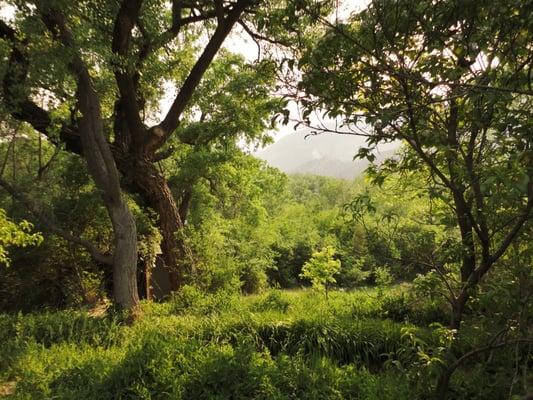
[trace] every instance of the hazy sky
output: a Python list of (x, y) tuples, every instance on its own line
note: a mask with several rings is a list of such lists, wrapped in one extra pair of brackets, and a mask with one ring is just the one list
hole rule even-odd
[(14, 7), (7, 5), (4, 1), (0, 1), (0, 18), (5, 21), (9, 21), (12, 20), (14, 12)]

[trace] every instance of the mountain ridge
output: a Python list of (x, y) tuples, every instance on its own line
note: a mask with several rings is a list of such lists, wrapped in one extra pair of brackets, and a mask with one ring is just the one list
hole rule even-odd
[[(360, 175), (368, 167), (369, 163), (366, 159), (354, 159), (360, 147), (365, 144), (365, 138), (360, 136), (328, 133), (316, 134), (310, 129), (304, 129), (288, 134), (273, 144), (255, 153), (256, 157), (266, 161), (269, 165), (277, 168), (288, 174), (313, 174), (351, 180)], [(375, 152), (376, 159), (375, 163), (379, 164), (388, 158), (393, 157), (399, 145), (388, 145), (389, 149)]]

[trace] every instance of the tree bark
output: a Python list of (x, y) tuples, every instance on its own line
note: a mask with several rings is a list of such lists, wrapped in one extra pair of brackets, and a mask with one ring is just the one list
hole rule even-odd
[(134, 308), (139, 302), (136, 276), (137, 256), (137, 234), (135, 221), (131, 212), (122, 195), (119, 183), (118, 172), (108, 145), (104, 137), (96, 94), (87, 75), (79, 80), (78, 95), (80, 110), (82, 114), (80, 121), (81, 140), (83, 145), (83, 149), (88, 168), (102, 197), (112, 223), (114, 234), (113, 279), (113, 294), (115, 302), (121, 307), (127, 309)]
[[(182, 285), (187, 269), (192, 270), (192, 255), (188, 247), (181, 237), (183, 228), (183, 221), (177, 204), (163, 174), (159, 172), (154, 164), (155, 155), (179, 126), (182, 115), (200, 82), (226, 38), (247, 7), (254, 5), (254, 0), (237, 0), (230, 8), (218, 7), (215, 14), (199, 16), (203, 19), (217, 16), (217, 26), (202, 52), (183, 83), (169, 110), (160, 123), (147, 129), (139, 114), (142, 107), (142, 91), (139, 86), (139, 68), (146, 59), (150, 45), (143, 50), (136, 67), (129, 68), (116, 64), (115, 77), (119, 93), (118, 105), (119, 117), (115, 121), (116, 137), (121, 153), (117, 160), (121, 171), (127, 178), (128, 183), (143, 199), (145, 204), (153, 209), (159, 215), (159, 226), (162, 236), (161, 251), (169, 276), (171, 290), (176, 290)], [(142, 6), (142, 0), (123, 0), (114, 24), (112, 50), (120, 58), (128, 59), (131, 52), (132, 32), (138, 21)], [(179, 3), (173, 3), (173, 25), (170, 32), (175, 36), (180, 27), (196, 19), (182, 18)]]
[(111, 218), (114, 231), (115, 241), (115, 245), (113, 259), (113, 296), (117, 304), (124, 309), (133, 309), (138, 305), (139, 301), (136, 272), (137, 274), (137, 234), (135, 221), (126, 203), (122, 200), (117, 202), (107, 207)]
[(463, 314), (464, 310), (468, 297), (464, 295), (460, 295), (459, 297), (455, 299), (452, 305), (452, 309), (450, 319), (450, 328), (452, 329), (459, 330), (462, 322)]
[(135, 220), (122, 194), (118, 170), (109, 145), (105, 137), (99, 99), (88, 71), (76, 48), (74, 41), (68, 28), (64, 17), (59, 10), (53, 10), (39, 3), (38, 7), (44, 22), (57, 39), (66, 47), (73, 51), (73, 55), (68, 67), (77, 78), (77, 91), (76, 96), (81, 114), (79, 122), (79, 130), (84, 154), (88, 169), (103, 200), (111, 220), (114, 234), (113, 277), (113, 294), (115, 302), (122, 308), (129, 309), (136, 307), (139, 301), (136, 275), (137, 263), (137, 234)]
[(161, 249), (164, 262), (169, 275), (170, 285), (172, 291), (177, 290), (183, 285), (186, 271), (191, 267), (190, 263), (191, 257), (190, 251), (180, 239), (180, 235), (182, 235), (183, 225), (180, 215), (178, 206), (165, 178), (157, 169), (155, 165), (149, 160), (144, 159), (135, 161), (136, 164), (132, 171), (136, 189), (141, 195), (145, 204), (151, 208), (158, 214), (159, 218), (158, 224), (162, 236)]

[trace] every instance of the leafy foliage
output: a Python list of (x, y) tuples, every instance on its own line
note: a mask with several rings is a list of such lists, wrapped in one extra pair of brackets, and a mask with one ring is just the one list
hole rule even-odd
[(328, 246), (319, 251), (314, 253), (309, 261), (304, 264), (300, 277), (305, 278), (310, 280), (314, 289), (320, 291), (325, 290), (327, 297), (328, 286), (336, 282), (334, 276), (338, 273), (341, 268), (341, 261), (334, 259), (335, 250), (332, 246)]
[(8, 218), (4, 210), (0, 208), (0, 264), (9, 265), (10, 261), (7, 249), (8, 246), (15, 246), (24, 247), (32, 245), (39, 245), (43, 239), (39, 233), (31, 233), (33, 226), (30, 222), (24, 220), (17, 224)]
[[(339, 398), (374, 399), (430, 398), (479, 399), (520, 398), (526, 395), (531, 363), (533, 263), (531, 212), (533, 208), (531, 52), (532, 34), (531, 1), (372, 0), (364, 10), (332, 19), (335, 1), (294, 0), (255, 2), (246, 0), (175, 2), (170, 7), (153, 0), (139, 2), (125, 54), (118, 54), (111, 40), (121, 7), (119, 1), (37, 2), (61, 10), (100, 99), (103, 127), (121, 173), (121, 188), (138, 226), (139, 282), (146, 281), (164, 256), (181, 254), (184, 270), (182, 287), (161, 303), (143, 302), (135, 325), (114, 310), (104, 310), (113, 283), (109, 269), (63, 238), (4, 192), (0, 192), (0, 263), (11, 265), (0, 269), (0, 308), (13, 314), (0, 314), (0, 337), (4, 356), (0, 361), (0, 392), (4, 381), (16, 386), (11, 398)], [(32, 2), (8, 1), (17, 11), (9, 23), (0, 22), (1, 93), (0, 176), (39, 203), (39, 210), (70, 236), (90, 242), (105, 258), (113, 253), (112, 225), (82, 159), (68, 152), (77, 141), (78, 91), (69, 67), (74, 57), (49, 31)], [(367, 144), (353, 153), (372, 162), (365, 176), (352, 182), (309, 175), (288, 176), (249, 155), (248, 151), (271, 141), (270, 133), (280, 119), (289, 122), (287, 95), (292, 94), (301, 107), (301, 123), (314, 124), (314, 114), (335, 120), (345, 133), (365, 134)], [(226, 25), (221, 20), (246, 2), (237, 24), (256, 40), (266, 40), (255, 63), (223, 48), (208, 63), (201, 62), (205, 40)], [(151, 128), (171, 86), (187, 97), (170, 130), (158, 139)], [(402, 144), (393, 157), (377, 166), (375, 153), (382, 142)], [(168, 228), (155, 193), (163, 193), (177, 225)], [(138, 176), (148, 171), (148, 183), (159, 182), (163, 192), (139, 191)], [(39, 130), (15, 121), (28, 110), (40, 110), (39, 118), (23, 118)], [(299, 288), (309, 281), (327, 297)], [(132, 133), (130, 108), (134, 108), (138, 135)], [(180, 250), (168, 252), (170, 241)], [(81, 307), (95, 307), (89, 314)]]
[[(503, 267), (505, 255), (512, 252), (511, 243), (521, 246), (531, 229), (531, 213), (533, 209), (533, 171), (531, 167), (531, 76), (529, 68), (531, 52), (531, 16), (526, 3), (488, 2), (420, 1), (414, 6), (408, 1), (375, 0), (366, 9), (337, 24), (325, 23), (325, 33), (304, 49), (299, 65), (303, 73), (298, 86), (306, 123), (312, 111), (319, 110), (329, 117), (340, 119), (347, 128), (355, 131), (358, 123), (363, 122), (371, 125), (366, 147), (359, 150), (359, 156), (372, 160), (377, 144), (400, 140), (406, 147), (398, 160), (390, 160), (371, 172), (371, 177), (380, 186), (392, 172), (415, 173), (427, 180), (424, 189), (431, 200), (435, 199), (452, 211), (441, 214), (437, 223), (449, 236), (439, 238), (439, 252), (431, 251), (424, 263), (431, 268), (432, 277), (441, 281), (430, 292), (448, 300), (451, 308), (450, 326), (458, 331), (477, 301), (477, 291)], [(450, 380), (455, 370), (469, 352), (460, 353), (460, 340), (451, 340), (446, 346), (443, 369), (436, 385), (436, 398), (446, 399)], [(364, 222), (365, 215), (376, 213), (376, 207), (367, 195), (359, 195), (352, 204), (355, 218)], [(501, 18), (502, 11), (512, 15), (511, 21)], [(391, 259), (398, 256), (380, 251)], [(398, 218), (391, 214), (386, 223)], [(480, 310), (490, 320), (490, 314)], [(521, 50), (513, 51), (517, 44)]]
[[(440, 368), (443, 348), (450, 337), (447, 329), (437, 325), (427, 328), (380, 319), (380, 298), (376, 290), (361, 290), (350, 293), (331, 291), (329, 301), (311, 291), (277, 291), (257, 296), (244, 296), (222, 308), (220, 299), (188, 287), (183, 296), (166, 303), (143, 303), (143, 314), (133, 327), (123, 324), (120, 314), (94, 317), (79, 311), (52, 312), (38, 314), (1, 315), (0, 321), (5, 356), (0, 364), (0, 378), (7, 380), (17, 379), (13, 398), (81, 397), (115, 398), (118, 394), (124, 398), (165, 398), (170, 394), (175, 398), (211, 398), (218, 397), (261, 398), (317, 398), (406, 399), (427, 396), (428, 383)], [(492, 359), (473, 361), (467, 366), (478, 382), (491, 376), (487, 369), (512, 365), (513, 360)], [(454, 392), (455, 398), (466, 399), (475, 392), (474, 382), (461, 379)], [(495, 399), (508, 390), (510, 370), (499, 375), (501, 389), (483, 394)], [(386, 293), (393, 299), (405, 292), (403, 288), (393, 287)], [(280, 300), (289, 307), (278, 307)], [(477, 340), (474, 332), (469, 339)]]

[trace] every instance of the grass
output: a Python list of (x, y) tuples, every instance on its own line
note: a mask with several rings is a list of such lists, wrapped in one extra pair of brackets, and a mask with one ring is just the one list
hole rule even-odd
[[(189, 286), (168, 303), (142, 303), (142, 317), (133, 325), (124, 324), (120, 315), (111, 313), (96, 318), (83, 311), (63, 311), (0, 316), (0, 339), (3, 344), (0, 366), (0, 387), (9, 387), (6, 398), (18, 399), (289, 399), (411, 399), (419, 396), (398, 364), (410, 358), (394, 361), (397, 354), (404, 354), (409, 345), (402, 333), (406, 328), (428, 341), (433, 340), (423, 316), (432, 316), (435, 312), (413, 311), (402, 302), (404, 289), (400, 287), (391, 288), (383, 297), (377, 290), (365, 289), (347, 293), (333, 291), (326, 302), (323, 296), (309, 290), (285, 291), (273, 290), (261, 295), (238, 296), (227, 293), (206, 295)], [(416, 313), (418, 326), (410, 322)], [(395, 297), (401, 307), (392, 306)]]

